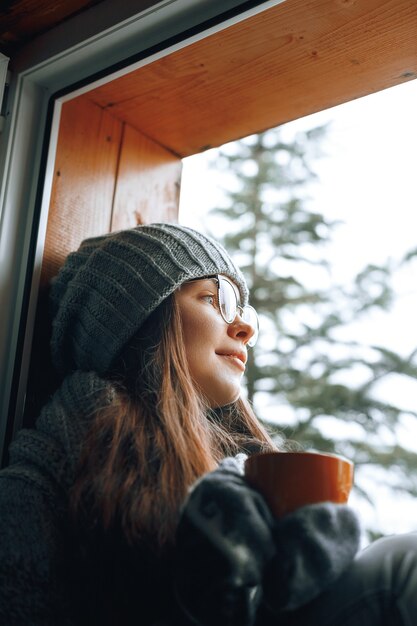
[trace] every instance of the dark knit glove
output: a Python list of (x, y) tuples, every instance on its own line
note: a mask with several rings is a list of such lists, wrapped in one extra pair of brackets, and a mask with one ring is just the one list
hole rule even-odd
[(265, 571), (263, 589), (263, 602), (274, 614), (284, 610), (297, 609), (315, 598), (340, 576), (352, 561), (359, 547), (360, 533), (359, 524), (355, 514), (348, 506), (327, 502), (325, 503), (306, 506), (286, 516), (282, 520), (275, 523), (274, 531), (275, 553), (273, 559), (269, 561)]
[(182, 610), (192, 622), (205, 626), (250, 626), (254, 622), (261, 595), (261, 584), (266, 563), (274, 553), (274, 545), (271, 532), (274, 525), (273, 518), (262, 496), (248, 485), (243, 477), (243, 454), (234, 459), (227, 459), (221, 463), (218, 469), (200, 479), (191, 491), (183, 509), (177, 533), (177, 555), (175, 577), (175, 589), (177, 600)]

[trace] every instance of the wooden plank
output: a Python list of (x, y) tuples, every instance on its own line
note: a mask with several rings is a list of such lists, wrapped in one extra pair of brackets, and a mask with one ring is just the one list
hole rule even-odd
[(91, 91), (85, 96), (179, 156), (186, 156), (226, 142), (365, 95), (417, 77), (417, 0), (288, 0), (281, 4)]
[(122, 123), (87, 100), (73, 100), (63, 105), (55, 165), (55, 177), (52, 191), (42, 270), (41, 284), (46, 284), (58, 270), (68, 253), (76, 248), (85, 237), (93, 236), (109, 231), (122, 129)]
[(179, 158), (153, 142), (131, 127), (125, 127), (119, 165), (111, 226), (111, 230), (118, 230), (149, 222), (168, 221), (176, 221), (178, 216), (179, 196), (182, 165)]
[(62, 110), (55, 166), (55, 177), (52, 190), (41, 276), (41, 282), (38, 298), (27, 387), (25, 411), (23, 421), (25, 426), (33, 426), (33, 422), (46, 400), (60, 382), (50, 362), (48, 349), (50, 334), (48, 292), (50, 278), (55, 275), (68, 253), (77, 248), (83, 238), (109, 231), (122, 129), (122, 123), (88, 101), (74, 100), (65, 104)]
[(83, 238), (152, 221), (176, 220), (178, 212), (181, 166), (180, 159), (131, 128), (123, 128), (120, 122), (86, 99), (76, 99), (65, 104), (62, 112), (55, 166), (55, 176), (49, 214), (41, 281), (35, 324), (27, 389), (24, 425), (31, 426), (40, 409), (59, 383), (59, 379), (50, 362), (48, 353), (45, 349), (50, 339), (50, 326), (48, 312), (48, 287), (50, 278), (55, 275), (68, 253), (77, 248)]

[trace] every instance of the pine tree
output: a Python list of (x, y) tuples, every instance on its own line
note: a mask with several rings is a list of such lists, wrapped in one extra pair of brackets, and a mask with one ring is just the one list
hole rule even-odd
[[(223, 242), (245, 274), (251, 293), (250, 301), (260, 314), (262, 331), (259, 345), (251, 352), (246, 373), (247, 393), (258, 415), (276, 434), (299, 443), (304, 448), (341, 453), (354, 460), (357, 470), (356, 490), (371, 502), (373, 497), (360, 482), (361, 471), (373, 467), (388, 472), (384, 479), (394, 488), (417, 496), (417, 480), (414, 454), (400, 445), (397, 430), (405, 413), (400, 407), (380, 402), (373, 389), (385, 377), (393, 373), (417, 379), (417, 348), (405, 358), (379, 345), (364, 345), (343, 337), (347, 325), (376, 310), (389, 310), (394, 297), (390, 279), (395, 268), (390, 261), (384, 266), (368, 265), (351, 284), (342, 286), (332, 283), (331, 271), (324, 252), (338, 223), (330, 221), (311, 204), (307, 192), (315, 177), (313, 166), (327, 129), (321, 127), (287, 138), (284, 127), (264, 132), (225, 146), (216, 159), (215, 167), (228, 174), (229, 183), (225, 193), (225, 205), (212, 210), (211, 224), (216, 223), (215, 237), (224, 232)], [(404, 263), (416, 255), (415, 251), (404, 258)], [(417, 413), (407, 411), (408, 417), (417, 418)]]

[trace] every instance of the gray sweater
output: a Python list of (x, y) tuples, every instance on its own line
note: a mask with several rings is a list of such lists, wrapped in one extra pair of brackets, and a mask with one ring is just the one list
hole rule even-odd
[[(274, 521), (262, 499), (245, 483), (238, 460), (227, 460), (214, 472), (203, 477), (191, 491), (182, 512), (176, 553), (157, 558), (146, 546), (128, 547), (121, 533), (83, 537), (73, 535), (67, 508), (68, 492), (74, 480), (82, 442), (97, 410), (112, 402), (114, 388), (93, 373), (75, 372), (65, 380), (37, 420), (36, 429), (21, 430), (10, 450), (10, 465), (0, 472), (0, 625), (8, 626), (77, 626), (81, 624), (154, 626), (173, 624), (250, 625), (257, 619), (258, 606), (268, 604), (278, 618), (281, 610), (291, 610), (309, 601), (335, 580), (351, 561), (358, 547), (359, 532), (355, 516), (348, 508), (331, 505), (308, 507), (279, 524)], [(255, 572), (260, 593), (248, 595), (249, 610), (240, 614), (230, 603), (230, 588)], [(223, 591), (227, 594), (228, 616), (223, 615)], [(243, 544), (248, 558), (241, 560)]]
[(97, 408), (111, 401), (112, 389), (95, 375), (76, 374), (67, 378), (38, 418), (36, 429), (21, 430), (10, 448), (10, 465), (0, 472), (0, 623), (5, 626), (11, 625), (40, 626), (73, 624), (72, 601), (68, 580), (69, 538), (67, 508), (67, 496), (69, 488), (73, 482), (82, 439)]

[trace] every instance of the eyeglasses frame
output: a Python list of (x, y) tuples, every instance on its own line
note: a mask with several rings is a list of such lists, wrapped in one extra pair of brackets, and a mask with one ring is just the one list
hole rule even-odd
[[(255, 342), (252, 344), (250, 343), (251, 339), (249, 339), (248, 344), (249, 347), (253, 347), (256, 343), (259, 333), (259, 317), (257, 313), (255, 308), (248, 304), (243, 306), (239, 304), (235, 288), (231, 280), (224, 276), (220, 276), (219, 274), (214, 274), (188, 280), (187, 283), (194, 282), (200, 280), (212, 279), (217, 282), (218, 297), (219, 307), (219, 311), (223, 320), (229, 325), (233, 324), (239, 311), (240, 311), (240, 316), (242, 320), (253, 328), (254, 327), (243, 319), (244, 310), (248, 309), (252, 310), (255, 314), (256, 324), (256, 328), (254, 328), (254, 334), (256, 337)], [(236, 300), (236, 314), (234, 318), (230, 321), (227, 320), (222, 311), (220, 304), (220, 280), (224, 280), (230, 284), (233, 290)]]

